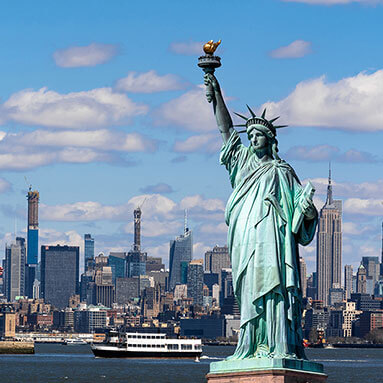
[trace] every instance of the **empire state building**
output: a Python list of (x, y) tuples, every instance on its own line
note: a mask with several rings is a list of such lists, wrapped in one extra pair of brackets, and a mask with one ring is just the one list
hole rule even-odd
[(317, 242), (317, 298), (322, 301), (326, 307), (329, 303), (329, 292), (330, 288), (341, 288), (342, 240), (342, 200), (333, 200), (331, 177), (331, 170), (330, 168), (328, 182), (326, 202), (320, 212), (318, 225)]

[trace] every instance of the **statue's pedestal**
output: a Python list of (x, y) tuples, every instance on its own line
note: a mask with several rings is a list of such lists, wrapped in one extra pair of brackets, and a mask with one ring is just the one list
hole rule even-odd
[(207, 383), (325, 383), (328, 377), (323, 372), (323, 365), (319, 363), (311, 362), (305, 360), (283, 359), (253, 358), (255, 359), (229, 360), (211, 363), (210, 367), (210, 371), (207, 377)]

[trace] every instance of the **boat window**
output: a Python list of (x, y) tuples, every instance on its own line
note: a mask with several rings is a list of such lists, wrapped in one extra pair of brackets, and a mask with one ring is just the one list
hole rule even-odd
[(177, 344), (168, 344), (168, 349), (171, 350), (177, 350), (179, 349), (179, 345)]
[(181, 346), (181, 350), (190, 350), (192, 349), (192, 345), (186, 344), (182, 344)]

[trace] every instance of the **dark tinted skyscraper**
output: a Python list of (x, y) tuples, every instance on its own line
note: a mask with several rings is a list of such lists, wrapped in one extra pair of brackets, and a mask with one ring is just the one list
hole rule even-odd
[(85, 234), (84, 237), (84, 259), (85, 271), (88, 267), (88, 263), (89, 261), (93, 261), (94, 257), (94, 238), (91, 237), (91, 234)]
[(46, 303), (49, 303), (60, 309), (66, 308), (70, 297), (78, 292), (79, 264), (79, 247), (71, 246), (61, 246), (41, 246), (41, 293)]
[(185, 226), (184, 234), (179, 236), (174, 240), (170, 241), (169, 268), (170, 268), (169, 283), (169, 287), (172, 291), (177, 283), (182, 283), (182, 262), (190, 262), (192, 259), (192, 249), (193, 245), (192, 240), (192, 232)]
[(203, 292), (204, 278), (203, 263), (202, 259), (200, 260), (193, 260), (189, 263), (187, 271), (187, 293), (189, 298), (193, 298), (193, 304), (198, 305), (203, 305)]
[(338, 200), (333, 200), (331, 180), (331, 172), (330, 170), (326, 202), (320, 213), (318, 225), (317, 242), (317, 295), (318, 299), (323, 301), (325, 306), (329, 305), (329, 294), (330, 288), (341, 286), (341, 265), (342, 261), (341, 257), (342, 251), (342, 201)]
[(28, 205), (28, 216), (27, 239), (27, 262), (29, 265), (34, 264), (38, 264), (38, 213), (39, 195), (39, 191), (32, 191), (30, 187), (27, 195)]

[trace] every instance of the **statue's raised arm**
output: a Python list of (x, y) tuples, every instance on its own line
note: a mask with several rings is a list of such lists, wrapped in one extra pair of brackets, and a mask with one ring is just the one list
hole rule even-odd
[(221, 132), (224, 142), (226, 143), (230, 136), (233, 130), (233, 125), (232, 120), (224, 101), (221, 91), (220, 86), (215, 76), (211, 73), (206, 73), (204, 77), (204, 82), (206, 86), (206, 96), (208, 102), (213, 104), (213, 108), (217, 123), (219, 131)]

